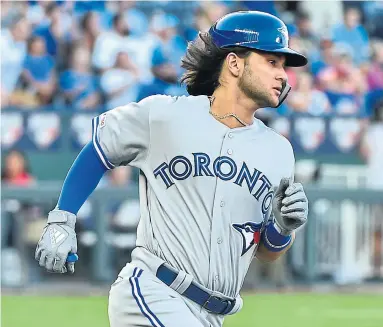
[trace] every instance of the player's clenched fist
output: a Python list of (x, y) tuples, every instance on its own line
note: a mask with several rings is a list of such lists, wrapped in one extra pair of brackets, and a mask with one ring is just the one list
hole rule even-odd
[(37, 245), (35, 256), (35, 260), (39, 261), (39, 265), (46, 268), (49, 272), (62, 273), (71, 272), (69, 273), (74, 273), (74, 264), (77, 259), (77, 240), (74, 228), (76, 219), (75, 215), (65, 211), (55, 209), (49, 213), (48, 217), (47, 226), (44, 228), (43, 233)]
[(289, 235), (294, 230), (306, 223), (308, 214), (308, 200), (304, 191), (302, 184), (298, 183), (289, 184), (289, 178), (283, 178), (280, 183), (280, 184), (275, 193), (272, 206), (274, 216), (276, 225), (280, 228), (280, 233), (283, 235)]

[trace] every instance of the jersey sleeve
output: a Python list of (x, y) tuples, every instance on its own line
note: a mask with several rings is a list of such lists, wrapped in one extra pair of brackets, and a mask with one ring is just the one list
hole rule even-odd
[(118, 107), (93, 118), (92, 125), (92, 141), (99, 157), (107, 169), (112, 169), (117, 166), (130, 164), (138, 167), (146, 158), (150, 147), (150, 112), (151, 108), (155, 102), (155, 96), (144, 99), (137, 103), (133, 102), (125, 106)]

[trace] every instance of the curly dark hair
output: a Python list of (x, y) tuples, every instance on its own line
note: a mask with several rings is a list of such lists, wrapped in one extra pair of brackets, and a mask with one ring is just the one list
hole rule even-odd
[(199, 33), (199, 34), (195, 41), (189, 42), (186, 54), (181, 60), (181, 67), (187, 71), (181, 77), (180, 82), (186, 85), (188, 93), (191, 95), (204, 95), (211, 96), (216, 88), (220, 86), (220, 82), (219, 79), (224, 61), (227, 55), (232, 52), (236, 53), (240, 58), (245, 58), (252, 52), (247, 48), (239, 47), (235, 47), (223, 49), (218, 48), (213, 42), (211, 36), (207, 33)]

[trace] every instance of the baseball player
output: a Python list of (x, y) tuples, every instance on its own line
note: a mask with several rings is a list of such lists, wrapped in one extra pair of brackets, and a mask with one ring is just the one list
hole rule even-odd
[(36, 260), (49, 271), (62, 273), (73, 272), (77, 249), (75, 226), (77, 212), (107, 170), (122, 165), (129, 165), (139, 168), (141, 217), (137, 232), (137, 243), (130, 262), (123, 268), (110, 290), (109, 303), (110, 327), (146, 326), (165, 327), (195, 327), (222, 326), (224, 317), (239, 311), (243, 303), (239, 293), (251, 261), (256, 257), (260, 260), (273, 261), (287, 251), (295, 238), (295, 230), (307, 222), (308, 202), (301, 184), (293, 182), (294, 156), (290, 142), (254, 117), (254, 113), (258, 108), (279, 106), (290, 91), (284, 66), (304, 66), (307, 62), (306, 58), (288, 47), (288, 33), (285, 24), (274, 16), (262, 12), (248, 11), (228, 14), (216, 22), (207, 33), (201, 33), (195, 42), (191, 43), (181, 63), (186, 72), (182, 79), (186, 85), (190, 96), (172, 97), (164, 95), (151, 96), (139, 102), (116, 108), (93, 119), (93, 139), (82, 150), (67, 175), (56, 208), (49, 213), (46, 227), (36, 249)]

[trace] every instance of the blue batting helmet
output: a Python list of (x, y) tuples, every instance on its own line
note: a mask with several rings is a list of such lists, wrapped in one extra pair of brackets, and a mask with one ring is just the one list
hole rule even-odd
[(287, 27), (279, 18), (267, 13), (256, 11), (240, 11), (225, 15), (220, 19), (210, 28), (209, 33), (215, 45), (220, 48), (243, 47), (263, 51), (282, 54), (286, 57), (286, 66), (290, 66), (297, 67), (307, 65), (307, 60), (305, 56), (289, 48), (288, 43), (289, 39)]

